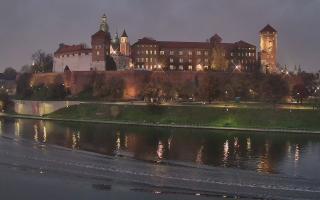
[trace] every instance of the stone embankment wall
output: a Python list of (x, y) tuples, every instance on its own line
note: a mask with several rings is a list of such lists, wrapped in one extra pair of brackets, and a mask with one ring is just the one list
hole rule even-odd
[(15, 112), (19, 114), (40, 116), (51, 113), (57, 110), (67, 107), (80, 104), (80, 102), (76, 101), (33, 101), (19, 100), (15, 100), (14, 103), (14, 108)]

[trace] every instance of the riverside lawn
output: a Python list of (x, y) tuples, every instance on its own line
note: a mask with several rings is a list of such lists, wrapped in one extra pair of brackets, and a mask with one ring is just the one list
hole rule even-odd
[(147, 123), (156, 124), (179, 125), (205, 126), (214, 127), (251, 128), (272, 129), (305, 130), (320, 131), (320, 112), (310, 109), (277, 109), (269, 107), (221, 107), (197, 106), (177, 106), (155, 105), (122, 105), (86, 103), (62, 109), (46, 116), (50, 118), (64, 119), (87, 120), (112, 121), (119, 122)]

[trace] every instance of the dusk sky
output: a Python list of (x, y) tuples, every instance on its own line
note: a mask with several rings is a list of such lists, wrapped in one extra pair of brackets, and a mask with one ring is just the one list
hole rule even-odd
[(31, 64), (31, 54), (39, 48), (49, 53), (53, 53), (58, 47), (59, 43), (73, 44), (82, 43), (90, 44), (90, 36), (98, 30), (99, 21), (103, 13), (107, 14), (112, 35), (118, 30), (119, 34), (126, 28), (131, 43), (135, 42), (140, 38), (147, 36), (160, 40), (197, 41), (204, 41), (215, 33), (219, 34), (225, 42), (232, 42), (244, 40), (259, 46), (259, 31), (268, 23), (279, 31), (279, 63), (291, 66), (300, 65), (307, 71), (318, 71), (320, 67), (319, 61), (320, 51), (320, 0), (1, 0), (0, 13), (0, 65), (1, 71), (7, 67), (14, 67), (19, 70), (23, 64)]

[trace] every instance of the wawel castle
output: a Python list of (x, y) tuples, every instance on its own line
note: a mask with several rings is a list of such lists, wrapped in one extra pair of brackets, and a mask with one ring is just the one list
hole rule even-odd
[[(225, 43), (221, 37), (217, 34), (213, 35), (211, 38), (204, 42), (161, 41), (146, 37), (139, 40), (131, 46), (125, 29), (119, 38), (118, 33), (112, 38), (110, 33), (106, 15), (102, 16), (99, 31), (91, 36), (91, 48), (84, 44), (72, 45), (60, 44), (59, 48), (54, 54), (54, 72), (75, 71), (90, 71), (94, 70), (98, 71), (113, 70), (140, 70), (159, 71), (164, 70), (168, 71), (172, 70), (181, 71), (187, 70), (196, 71), (208, 70), (221, 71), (228, 71), (251, 72), (259, 71), (265, 73), (274, 73), (278, 72), (277, 64), (277, 31), (269, 25), (263, 28), (260, 32), (260, 50), (257, 54), (257, 49), (255, 45), (249, 43), (241, 40), (233, 43)], [(110, 59), (114, 61), (117, 69), (110, 69)]]

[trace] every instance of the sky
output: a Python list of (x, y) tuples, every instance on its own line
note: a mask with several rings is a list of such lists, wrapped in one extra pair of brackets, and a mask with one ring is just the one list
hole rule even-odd
[(191, 41), (204, 41), (216, 33), (222, 37), (224, 42), (234, 42), (243, 40), (259, 46), (259, 31), (267, 24), (271, 24), (279, 33), (278, 43), (279, 47), (278, 62), (283, 65), (287, 65), (292, 68), (296, 65), (301, 65), (305, 71), (320, 71), (319, 61), (320, 51), (320, 0), (0, 0), (0, 72), (7, 67), (13, 67), (19, 70), (23, 65), (32, 63), (31, 56), (36, 50), (41, 49), (48, 53), (53, 53), (61, 43), (71, 44), (84, 43), (90, 44), (90, 36), (98, 30), (100, 19), (103, 14), (107, 14), (111, 33), (114, 34), (117, 30), (120, 34), (126, 28), (131, 44), (144, 36), (152, 37), (158, 40)]

